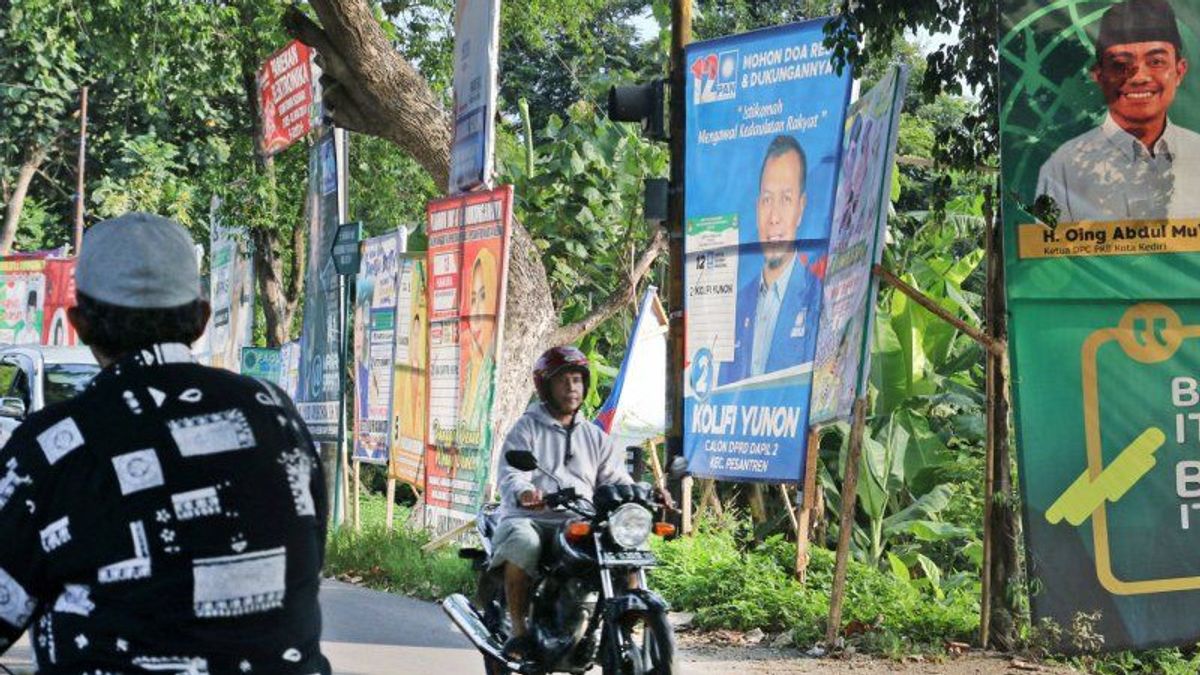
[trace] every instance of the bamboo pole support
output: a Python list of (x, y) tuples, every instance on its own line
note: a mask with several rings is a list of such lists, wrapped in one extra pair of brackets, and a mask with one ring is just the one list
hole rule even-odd
[(1002, 356), (1007, 348), (1004, 340), (993, 338), (977, 328), (952, 315), (933, 300), (920, 291), (912, 287), (881, 265), (877, 264), (872, 268), (875, 275), (944, 321), (950, 324), (970, 337), (990, 353), (997, 356)]
[(779, 486), (782, 499), (785, 505), (793, 532), (797, 534), (797, 540), (799, 543), (799, 525), (797, 517), (797, 508), (794, 506), (789, 494), (787, 484), (780, 484)]
[(421, 548), (422, 553), (429, 553), (440, 548), (453, 541), (466, 532), (475, 525), (477, 519), (471, 518), (445, 533), (432, 540)]
[(862, 440), (864, 434), (866, 401), (863, 397), (854, 402), (853, 417), (847, 459), (842, 487), (839, 534), (826, 635), (826, 646), (832, 649), (840, 632), (840, 628), (851, 537), (853, 528), (856, 502), (856, 492), (859, 475)]
[(361, 462), (354, 459), (353, 466), (353, 493), (352, 512), (353, 524), (355, 532), (361, 532), (362, 528), (361, 515)]
[(805, 468), (799, 516), (793, 518), (797, 539), (797, 553), (795, 565), (795, 576), (802, 585), (806, 582), (807, 568), (811, 559), (810, 542), (811, 521), (816, 501), (816, 480), (817, 464), (819, 457), (820, 429), (814, 428), (809, 431), (806, 447)]
[(724, 509), (718, 492), (716, 479), (707, 479), (701, 501), (707, 503), (709, 507), (713, 510), (715, 516), (719, 518), (724, 515)]
[(646, 442), (645, 450), (649, 457), (649, 461), (656, 488), (664, 488), (666, 484), (666, 479), (657, 452), (657, 443), (652, 439)]
[(766, 509), (764, 495), (764, 486), (760, 483), (752, 483), (750, 487), (748, 498), (752, 519), (755, 524), (763, 524), (767, 519)]
[(682, 512), (682, 534), (687, 535), (691, 535), (693, 531), (693, 508), (692, 504), (693, 488), (694, 479), (690, 476), (685, 476), (681, 482), (682, 498), (681, 502)]
[(386, 485), (386, 508), (385, 525), (388, 532), (392, 531), (394, 527), (394, 505), (396, 485), (396, 478), (388, 478)]

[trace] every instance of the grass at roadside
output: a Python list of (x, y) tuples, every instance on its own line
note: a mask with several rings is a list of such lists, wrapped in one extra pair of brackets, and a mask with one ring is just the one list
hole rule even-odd
[(420, 548), (431, 540), (428, 533), (408, 525), (409, 510), (397, 507), (394, 531), (388, 532), (385, 527), (385, 501), (382, 495), (364, 492), (361, 505), (363, 525), (361, 534), (346, 526), (331, 532), (327, 543), (326, 574), (352, 579), (367, 586), (429, 600), (439, 599), (454, 592), (469, 592), (474, 583), (474, 577), (468, 562), (458, 558), (456, 549), (448, 547), (426, 554)]
[[(797, 645), (811, 645), (823, 639), (833, 575), (834, 555), (821, 547), (813, 550), (805, 586), (793, 579), (795, 544), (775, 536), (752, 548), (739, 541), (728, 527), (705, 527), (692, 537), (657, 543), (655, 547), (663, 566), (653, 572), (651, 583), (679, 610), (695, 612), (694, 624), (701, 629), (760, 629), (770, 632), (791, 631)], [(910, 652), (942, 652), (944, 640), (969, 641), (978, 627), (978, 596), (964, 589), (948, 591), (939, 598), (930, 591), (854, 561), (848, 569), (843, 619), (858, 633), (851, 639), (861, 651), (897, 656)]]
[[(823, 637), (833, 566), (832, 552), (814, 549), (807, 586), (802, 586), (791, 577), (796, 545), (775, 537), (753, 548), (739, 541), (727, 526), (704, 528), (694, 536), (654, 545), (663, 565), (653, 572), (651, 583), (677, 610), (694, 612), (696, 626), (705, 629), (727, 628), (739, 630), (792, 631), (798, 645), (811, 645)], [(366, 493), (362, 502), (363, 532), (356, 534), (347, 527), (331, 534), (327, 550), (326, 573), (355, 579), (365, 585), (432, 600), (456, 592), (470, 591), (474, 581), (468, 562), (459, 559), (453, 546), (426, 555), (419, 549), (430, 540), (428, 534), (407, 525), (408, 510), (397, 509), (395, 530), (389, 534), (384, 527), (384, 501), (381, 495)], [(978, 597), (965, 591), (953, 591), (938, 599), (932, 592), (855, 562), (849, 569), (845, 618), (866, 629), (855, 641), (862, 651), (896, 655), (916, 651), (939, 651), (944, 639), (969, 640), (978, 625)]]

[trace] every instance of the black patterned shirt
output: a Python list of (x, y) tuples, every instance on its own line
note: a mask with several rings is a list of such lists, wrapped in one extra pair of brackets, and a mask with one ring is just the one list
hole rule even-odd
[(312, 440), (287, 396), (273, 384), (195, 364), (186, 345), (164, 344), (127, 357), (101, 371), (82, 395), (30, 415), (0, 452), (0, 654), (28, 628), (40, 671), (51, 674), (159, 672), (213, 675), (220, 673), (329, 673), (329, 665), (320, 652), (319, 574), (323, 561), (327, 504), (322, 471)]

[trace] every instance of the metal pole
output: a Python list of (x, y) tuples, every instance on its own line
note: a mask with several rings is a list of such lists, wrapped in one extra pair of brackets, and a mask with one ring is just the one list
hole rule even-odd
[[(670, 187), (668, 207), (669, 249), (668, 304), (669, 309), (668, 328), (667, 381), (666, 385), (668, 430), (666, 438), (668, 467), (673, 459), (683, 455), (682, 423), (683, 417), (683, 397), (684, 331), (683, 311), (684, 299), (684, 253), (683, 249), (685, 173), (685, 62), (683, 49), (691, 40), (692, 0), (672, 0), (672, 36), (669, 109), (670, 115)], [(682, 494), (676, 494), (677, 501), (682, 501), (686, 510), (691, 506)]]
[(73, 246), (75, 255), (78, 255), (81, 249), (84, 225), (85, 173), (87, 122), (88, 86), (82, 86), (80, 97), (80, 125), (77, 164), (77, 179)]

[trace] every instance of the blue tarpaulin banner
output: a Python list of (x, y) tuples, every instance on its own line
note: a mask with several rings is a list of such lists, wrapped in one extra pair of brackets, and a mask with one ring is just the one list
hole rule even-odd
[(684, 449), (692, 474), (723, 479), (778, 482), (799, 482), (803, 470), (812, 370), (844, 120), (851, 82), (848, 68), (838, 75), (823, 44), (825, 18), (690, 45), (686, 51), (687, 72), (686, 97), (685, 311), (686, 315)]

